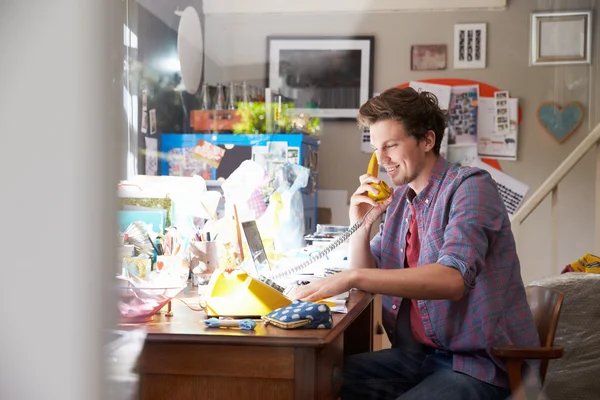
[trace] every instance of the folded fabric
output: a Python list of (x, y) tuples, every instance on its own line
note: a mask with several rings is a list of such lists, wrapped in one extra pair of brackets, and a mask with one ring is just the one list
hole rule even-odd
[(298, 300), (294, 300), (290, 306), (279, 308), (262, 317), (263, 321), (274, 325), (284, 329), (294, 329), (298, 328), (311, 329), (327, 329), (331, 328), (333, 324), (331, 311), (329, 305)]
[(566, 266), (561, 272), (561, 274), (569, 272), (579, 272), (596, 273), (600, 273), (600, 257), (588, 253), (579, 259), (574, 261)]

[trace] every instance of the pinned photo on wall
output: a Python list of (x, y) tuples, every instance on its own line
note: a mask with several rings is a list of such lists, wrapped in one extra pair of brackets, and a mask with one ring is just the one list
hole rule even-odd
[(201, 139), (197, 143), (193, 151), (193, 158), (201, 161), (209, 165), (214, 168), (218, 168), (223, 157), (225, 152), (225, 149), (206, 141)]
[(448, 145), (468, 145), (477, 144), (477, 131), (478, 113), (479, 91), (479, 85), (456, 86), (452, 87), (450, 103), (448, 110), (448, 124), (449, 128)]
[(297, 147), (289, 147), (287, 151), (287, 162), (294, 164), (300, 164), (299, 153), (299, 148)]
[(142, 111), (142, 117), (141, 126), (141, 130), (140, 128), (141, 133), (147, 133), (148, 131), (148, 114), (146, 111)]
[(269, 161), (276, 163), (285, 163), (287, 160), (288, 145), (287, 142), (279, 141), (271, 141), (267, 143), (267, 147), (268, 157)]
[(148, 97), (147, 92), (148, 91), (144, 90), (142, 92), (142, 112), (146, 112), (147, 111), (148, 101)]
[(151, 134), (155, 134), (157, 131), (156, 111), (155, 109), (151, 109), (149, 112), (149, 116), (150, 132)]
[(496, 133), (503, 133), (509, 130), (509, 104), (508, 106), (509, 95), (508, 91), (499, 91), (494, 93), (495, 110), (496, 120)]

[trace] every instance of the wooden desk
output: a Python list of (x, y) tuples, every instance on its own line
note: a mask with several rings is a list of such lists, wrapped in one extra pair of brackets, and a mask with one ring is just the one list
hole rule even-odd
[[(370, 351), (372, 346), (372, 325), (373, 311), (371, 294), (353, 291), (350, 295), (347, 314), (333, 314), (334, 327), (326, 330), (307, 329), (285, 330), (258, 322), (255, 331), (220, 328), (206, 328), (203, 322), (206, 314), (191, 310), (179, 301), (173, 300), (173, 317), (156, 316), (153, 322), (142, 325), (148, 334), (145, 345), (138, 362), (140, 399), (146, 400), (163, 399), (193, 400), (268, 399), (278, 400), (291, 399), (336, 399), (341, 385), (344, 355)], [(188, 294), (184, 300), (197, 308), (197, 301)]]

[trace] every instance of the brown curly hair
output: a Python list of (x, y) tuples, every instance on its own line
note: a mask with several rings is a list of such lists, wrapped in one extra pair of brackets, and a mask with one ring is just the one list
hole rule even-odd
[(437, 97), (432, 93), (424, 91), (418, 92), (410, 87), (389, 89), (371, 99), (361, 106), (357, 120), (359, 125), (369, 127), (376, 122), (390, 119), (401, 123), (409, 136), (415, 137), (420, 142), (429, 130), (434, 131), (436, 138), (433, 149), (434, 155), (439, 155), (441, 144), (446, 126), (446, 112), (439, 108)]

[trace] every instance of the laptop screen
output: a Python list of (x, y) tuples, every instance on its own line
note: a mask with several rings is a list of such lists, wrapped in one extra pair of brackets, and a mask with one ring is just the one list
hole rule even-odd
[(270, 264), (255, 220), (251, 221), (243, 222), (242, 225), (248, 245), (256, 270), (257, 274), (262, 274), (264, 268), (270, 271)]

